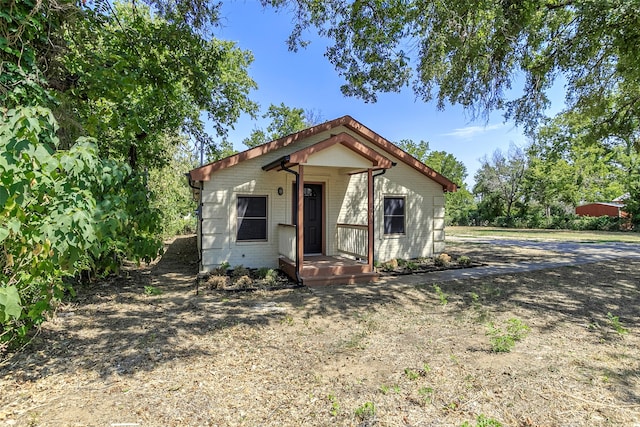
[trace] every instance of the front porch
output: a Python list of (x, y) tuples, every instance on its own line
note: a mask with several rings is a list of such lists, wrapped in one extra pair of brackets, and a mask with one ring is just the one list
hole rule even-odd
[[(374, 281), (380, 276), (375, 272), (370, 270), (369, 265), (362, 261), (356, 260), (341, 256), (335, 256), (315, 255), (306, 257), (300, 274), (300, 278), (305, 286), (318, 286), (336, 284), (352, 284), (358, 282), (367, 282)], [(279, 268), (291, 277), (296, 277), (296, 268), (295, 261), (283, 256), (279, 257)]]
[[(305, 285), (341, 284), (375, 280), (378, 276), (374, 268), (374, 177), (382, 174), (394, 165), (390, 160), (346, 133), (341, 133), (275, 160), (261, 168), (265, 171), (285, 172), (294, 175), (291, 223), (278, 224), (279, 266), (286, 274)], [(341, 194), (337, 189), (340, 179), (330, 180), (328, 170), (339, 171), (339, 175), (351, 180), (358, 176), (361, 183), (360, 190), (349, 194), (344, 186)], [(327, 211), (327, 200), (334, 199), (339, 194), (339, 204), (333, 205), (334, 210), (329, 218)], [(305, 173), (309, 167), (317, 174), (306, 182)], [(341, 217), (339, 210), (345, 203), (350, 206)], [(339, 223), (340, 219), (351, 223)], [(330, 184), (332, 189), (327, 190)]]
[(373, 248), (369, 246), (369, 229), (368, 225), (344, 224), (336, 224), (335, 226), (338, 255), (322, 255), (298, 254), (304, 260), (298, 259), (298, 270), (296, 270), (296, 238), (297, 226), (288, 224), (278, 224), (279, 242), (279, 268), (292, 278), (300, 280), (304, 285), (313, 286), (336, 284), (352, 284), (358, 282), (376, 281), (379, 276), (375, 271), (370, 254)]

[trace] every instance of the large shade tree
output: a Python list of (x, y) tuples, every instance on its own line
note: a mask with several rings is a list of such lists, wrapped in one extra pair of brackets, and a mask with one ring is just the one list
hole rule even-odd
[(462, 105), (478, 116), (503, 108), (508, 116), (532, 131), (549, 104), (548, 91), (558, 81), (565, 84), (567, 108), (581, 111), (593, 118), (590, 130), (600, 139), (616, 133), (636, 133), (640, 116), (640, 67), (637, 60), (640, 55), (640, 3), (634, 0), (528, 0), (524, 1), (398, 0), (372, 2), (340, 0), (262, 0), (262, 4), (292, 11), (297, 20), (289, 39), (291, 49), (298, 49), (308, 42), (303, 38), (307, 29), (313, 28), (332, 41), (325, 55), (344, 78), (343, 93), (374, 102), (380, 92), (400, 91), (409, 85), (424, 102), (435, 99), (441, 109), (448, 103)]

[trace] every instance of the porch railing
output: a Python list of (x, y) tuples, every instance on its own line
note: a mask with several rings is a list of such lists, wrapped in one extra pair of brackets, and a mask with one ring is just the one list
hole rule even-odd
[(284, 224), (280, 223), (282, 224), (278, 224), (279, 246), (279, 254), (288, 258), (291, 260), (295, 260), (296, 254), (296, 244), (295, 246), (296, 238), (296, 226), (291, 224)]
[(337, 251), (353, 256), (367, 259), (368, 243), (368, 228), (366, 225), (348, 224), (337, 223)]

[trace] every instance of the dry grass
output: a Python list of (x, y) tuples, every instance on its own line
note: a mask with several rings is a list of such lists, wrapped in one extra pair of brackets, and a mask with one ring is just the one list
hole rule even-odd
[(466, 237), (483, 237), (500, 238), (523, 239), (546, 240), (571, 241), (580, 242), (617, 242), (640, 243), (640, 233), (636, 232), (617, 232), (595, 231), (550, 230), (540, 229), (519, 229), (492, 227), (472, 227), (450, 226), (446, 228), (447, 236)]
[[(390, 278), (380, 284), (242, 293), (210, 290), (195, 296), (193, 272), (184, 268), (192, 241), (180, 238), (170, 248), (163, 261), (149, 270), (131, 270), (129, 276), (80, 290), (80, 300), (65, 307), (26, 351), (14, 356), (0, 367), (0, 421), (12, 425), (108, 425), (131, 422), (146, 426), (210, 425), (215, 426), (299, 425), (458, 426), (482, 414), (510, 426), (583, 426), (632, 425), (640, 423), (640, 374), (639, 345), (640, 261), (621, 261), (478, 279), (437, 283), (449, 302), (443, 306), (428, 275)], [(515, 316), (532, 329), (511, 353), (493, 353), (486, 333), (489, 320), (501, 325)], [(617, 333), (606, 315), (611, 311), (630, 332), (624, 336)], [(162, 288), (163, 295), (144, 295), (145, 284)], [(369, 402), (374, 403), (375, 415), (360, 410)]]

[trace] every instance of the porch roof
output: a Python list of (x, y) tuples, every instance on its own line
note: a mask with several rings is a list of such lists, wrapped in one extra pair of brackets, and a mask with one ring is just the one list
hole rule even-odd
[(352, 136), (346, 133), (342, 132), (317, 143), (282, 157), (262, 167), (263, 170), (268, 171), (276, 169), (280, 170), (284, 168), (302, 164), (305, 165), (349, 167), (356, 169), (387, 169), (392, 167), (394, 163), (376, 151), (363, 144)]

